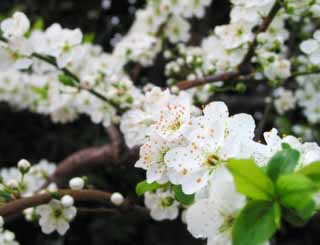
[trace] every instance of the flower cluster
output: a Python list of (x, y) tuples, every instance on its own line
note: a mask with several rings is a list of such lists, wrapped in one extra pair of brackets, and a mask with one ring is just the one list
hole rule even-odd
[(1, 188), (3, 194), (0, 198), (4, 198), (6, 200), (7, 197), (11, 198), (11, 195), (16, 195), (24, 197), (32, 196), (35, 193), (45, 184), (49, 176), (55, 171), (56, 165), (47, 161), (43, 159), (38, 163), (31, 166), (29, 162), (25, 160), (19, 161), (18, 166), (9, 168), (2, 168), (0, 172), (1, 180), (0, 188)]
[(300, 87), (296, 92), (296, 96), (298, 103), (303, 109), (303, 113), (311, 124), (320, 122), (320, 92), (319, 94), (320, 88), (319, 83), (320, 79), (320, 75), (314, 74), (316, 75), (309, 75), (303, 78), (298, 79), (298, 84), (299, 82)]
[[(264, 134), (266, 144), (254, 141), (255, 122), (251, 116), (243, 113), (230, 116), (226, 105), (222, 102), (213, 102), (204, 107), (202, 112), (192, 113), (192, 108), (190, 104), (171, 96), (171, 101), (158, 109), (157, 114), (157, 119), (153, 119), (148, 126), (148, 135), (140, 151), (140, 157), (135, 166), (146, 170), (146, 181), (151, 185), (159, 185), (157, 191), (145, 193), (145, 202), (147, 207), (151, 209), (151, 215), (155, 220), (172, 219), (177, 216), (178, 205), (176, 201), (177, 195), (172, 192), (176, 186), (181, 186), (181, 190), (184, 195), (195, 195), (195, 203), (187, 209), (186, 218), (189, 231), (197, 238), (208, 238), (208, 244), (231, 244), (231, 231), (236, 216), (245, 204), (245, 197), (237, 192), (231, 175), (226, 168), (227, 162), (231, 159), (243, 159), (252, 158), (260, 166), (266, 166), (272, 157), (279, 151), (284, 143), (289, 145), (299, 153), (300, 157), (296, 169), (300, 169), (315, 161), (320, 160), (320, 147), (315, 143), (302, 143), (293, 136), (280, 137), (275, 129)], [(165, 98), (164, 94), (169, 95), (165, 90), (159, 98)]]
[(18, 243), (15, 239), (15, 234), (12, 232), (3, 228), (4, 222), (3, 216), (2, 218), (0, 215), (0, 244), (7, 245), (19, 245), (19, 241)]

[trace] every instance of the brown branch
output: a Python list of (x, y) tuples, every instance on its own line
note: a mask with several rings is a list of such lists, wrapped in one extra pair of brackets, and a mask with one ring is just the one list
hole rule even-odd
[(184, 90), (199, 86), (206, 85), (204, 84), (220, 81), (232, 81), (238, 79), (242, 76), (246, 76), (251, 74), (252, 72), (251, 60), (255, 53), (255, 51), (258, 45), (258, 34), (265, 32), (267, 30), (280, 9), (281, 9), (281, 3), (276, 2), (272, 8), (269, 13), (263, 20), (260, 26), (259, 25), (255, 34), (254, 39), (250, 45), (247, 53), (238, 67), (236, 71), (231, 71), (219, 74), (213, 76), (209, 76), (193, 80), (187, 80), (179, 82), (176, 86), (181, 90)]
[(256, 33), (255, 31), (255, 36), (253, 41), (249, 47), (248, 51), (246, 55), (243, 60), (239, 66), (239, 70), (241, 71), (246, 70), (248, 69), (246, 67), (250, 64), (251, 60), (255, 53), (255, 51), (258, 45), (258, 35), (261, 33), (266, 32), (269, 27), (274, 19), (281, 8), (282, 7), (280, 3), (277, 0), (274, 5), (266, 17), (264, 17), (262, 22), (260, 26), (258, 27)]
[[(135, 205), (128, 200), (125, 200), (121, 206), (117, 206), (112, 205), (110, 201), (111, 193), (95, 190), (59, 190), (54, 194), (58, 194), (59, 196), (68, 195), (72, 196), (76, 202), (90, 202), (96, 204), (100, 204), (104, 206), (111, 206), (116, 208), (120, 211), (124, 212), (131, 211), (141, 211), (146, 212), (146, 210), (142, 207)], [(37, 194), (33, 196), (14, 200), (8, 203), (1, 206), (0, 209), (0, 216), (4, 217), (19, 214), (24, 210), (28, 208), (48, 203), (53, 199), (53, 195), (49, 193), (42, 194)]]
[(54, 173), (48, 178), (48, 182), (54, 182), (64, 177), (69, 176), (73, 173), (82, 169), (86, 169), (86, 170), (94, 168), (103, 164), (109, 164), (117, 160), (115, 154), (117, 151), (112, 144), (107, 144), (100, 147), (92, 147), (81, 150), (74, 153), (62, 161), (57, 167)]
[(143, 66), (139, 63), (136, 63), (134, 67), (130, 73), (130, 77), (133, 82), (136, 82), (138, 79), (142, 70), (143, 70)]
[(220, 81), (229, 81), (235, 79), (241, 75), (238, 71), (231, 71), (233, 72), (228, 72), (212, 76), (208, 76), (206, 77), (193, 80), (187, 80), (179, 82), (176, 86), (181, 90), (186, 90), (195, 87), (207, 84), (208, 83), (210, 83)]
[(99, 147), (92, 147), (80, 150), (76, 152), (69, 156), (60, 163), (58, 165), (55, 171), (48, 179), (47, 183), (42, 187), (46, 187), (50, 182), (58, 182), (65, 177), (70, 176), (74, 173), (82, 169), (86, 170), (93, 169), (101, 165), (114, 164), (118, 161), (120, 152), (120, 148), (122, 143), (122, 137), (118, 130), (115, 126), (112, 126), (107, 129), (111, 143), (109, 143)]

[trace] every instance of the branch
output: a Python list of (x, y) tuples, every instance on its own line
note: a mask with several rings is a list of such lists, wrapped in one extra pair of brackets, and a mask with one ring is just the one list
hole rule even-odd
[(220, 81), (230, 81), (234, 79), (235, 79), (241, 75), (241, 73), (237, 71), (230, 71), (232, 72), (228, 72), (212, 76), (208, 76), (206, 77), (193, 80), (187, 80), (179, 82), (176, 86), (181, 90), (186, 90), (195, 87), (207, 84), (208, 83), (210, 83)]
[(47, 183), (42, 187), (44, 188), (51, 182), (58, 182), (65, 177), (70, 176), (74, 173), (82, 169), (87, 171), (101, 165), (114, 164), (119, 160), (120, 149), (122, 141), (122, 136), (118, 130), (115, 126), (111, 126), (107, 128), (107, 129), (111, 143), (109, 143), (99, 147), (92, 147), (81, 150), (74, 153), (59, 163), (55, 171), (48, 179)]
[(48, 186), (52, 181), (58, 184), (67, 177), (71, 176), (75, 173), (81, 171), (88, 171), (96, 168), (102, 166), (115, 166), (119, 167), (132, 166), (138, 160), (139, 156), (139, 146), (129, 149), (122, 149), (123, 138), (116, 126), (111, 126), (107, 129), (111, 143), (109, 143), (99, 147), (92, 147), (81, 150), (74, 153), (59, 163), (54, 173), (50, 176), (48, 178), (47, 182), (43, 185), (41, 189), (43, 189)]
[[(53, 198), (51, 193), (45, 193), (43, 194), (37, 194), (33, 196), (14, 200), (8, 203), (1, 206), (0, 209), (0, 216), (4, 217), (19, 214), (24, 210), (28, 208), (33, 207), (44, 204), (50, 202)], [(112, 193), (95, 190), (71, 190), (67, 189), (65, 190), (59, 190), (54, 193), (61, 196), (66, 195), (71, 195), (76, 202), (89, 202), (106, 206), (112, 205), (110, 201)], [(142, 211), (146, 212), (145, 208), (135, 205), (128, 200), (125, 200), (123, 204), (117, 207), (119, 210), (124, 212), (131, 211)]]
[(268, 119), (270, 113), (272, 109), (273, 104), (273, 100), (271, 97), (266, 103), (266, 105), (264, 111), (263, 116), (260, 121), (256, 129), (255, 136), (255, 140), (257, 140), (257, 141), (261, 139), (264, 129)]
[[(89, 88), (85, 88), (81, 86), (80, 85), (80, 80), (77, 75), (76, 75), (68, 69), (66, 68), (60, 68), (54, 58), (34, 52), (34, 53), (31, 54), (31, 57), (38, 59), (47, 63), (53, 66), (64, 73), (66, 75), (70, 77), (78, 84), (74, 85), (74, 87), (76, 87), (79, 89), (85, 90), (92, 94), (103, 101), (108, 103), (114, 107), (117, 108), (120, 107), (112, 101), (105, 97), (104, 95), (97, 91), (93, 89)], [(0, 37), (0, 41), (7, 43), (8, 43), (8, 40), (5, 38), (1, 36)]]
[(280, 3), (276, 0), (275, 4), (274, 5), (267, 16), (263, 18), (263, 20), (261, 24), (257, 29), (256, 33), (255, 31), (255, 36), (253, 41), (249, 47), (248, 51), (246, 55), (241, 63), (238, 67), (238, 68), (240, 71), (244, 70), (244, 71), (248, 69), (245, 67), (249, 66), (247, 65), (250, 64), (251, 60), (255, 53), (255, 51), (258, 45), (258, 35), (261, 33), (266, 32), (269, 27), (274, 19), (281, 8), (282, 7)]
[(247, 53), (238, 67), (236, 71), (227, 72), (219, 74), (213, 76), (209, 76), (193, 80), (187, 80), (179, 82), (176, 86), (181, 90), (184, 90), (214, 82), (219, 81), (231, 81), (237, 79), (241, 76), (245, 76), (252, 73), (252, 69), (250, 64), (251, 60), (255, 53), (255, 51), (258, 45), (258, 35), (266, 31), (272, 22), (278, 12), (281, 8), (280, 3), (276, 2), (272, 8), (269, 13), (263, 20), (261, 24), (257, 29), (254, 39), (249, 48)]

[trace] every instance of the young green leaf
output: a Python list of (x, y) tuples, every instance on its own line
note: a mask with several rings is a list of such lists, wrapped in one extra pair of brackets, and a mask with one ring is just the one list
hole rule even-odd
[(58, 78), (60, 82), (64, 85), (69, 86), (74, 86), (76, 82), (75, 82), (73, 78), (67, 75), (63, 74), (59, 74)]
[(280, 204), (294, 211), (297, 216), (306, 221), (314, 214), (315, 210), (315, 204), (313, 199), (313, 195), (317, 190), (316, 186), (313, 181), (306, 177), (302, 175), (296, 174), (286, 175), (280, 176), (276, 183), (276, 191)]
[(303, 175), (309, 178), (313, 181), (319, 185), (320, 185), (320, 161), (319, 161), (312, 163), (299, 170), (298, 173)]
[(272, 182), (269, 177), (264, 174), (262, 170), (255, 164), (254, 160), (250, 159), (246, 159), (240, 160), (232, 159), (228, 161), (227, 167), (232, 174), (234, 178), (237, 190), (241, 193), (253, 199), (258, 200), (272, 200), (274, 193), (274, 186)]
[(146, 192), (150, 192), (155, 190), (164, 186), (165, 185), (162, 185), (156, 182), (151, 183), (147, 183), (147, 181), (142, 181), (138, 183), (136, 187), (136, 191), (137, 195), (141, 196), (142, 195)]
[(93, 43), (95, 38), (95, 34), (93, 33), (87, 33), (84, 35), (83, 42), (85, 43), (89, 43), (89, 44)]
[(181, 185), (176, 185), (174, 186), (173, 187), (173, 192), (174, 190), (176, 200), (180, 202), (182, 204), (188, 206), (193, 204), (194, 200), (194, 195), (188, 195), (183, 192), (182, 189)]
[(272, 237), (275, 232), (279, 227), (281, 218), (280, 208), (278, 204), (276, 203), (265, 201), (251, 201), (244, 207), (236, 219), (232, 231), (232, 235), (233, 245), (259, 245), (267, 241)]
[(283, 149), (275, 154), (268, 163), (267, 168), (267, 173), (270, 178), (274, 181), (276, 181), (279, 176), (283, 174), (288, 174), (293, 172), (298, 163), (300, 157), (300, 153), (296, 150), (292, 149), (288, 144), (283, 144)]

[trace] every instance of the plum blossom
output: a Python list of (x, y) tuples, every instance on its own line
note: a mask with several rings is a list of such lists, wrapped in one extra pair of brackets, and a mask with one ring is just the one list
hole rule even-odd
[(197, 202), (187, 209), (186, 218), (187, 227), (190, 233), (195, 237), (208, 239), (207, 245), (232, 245), (231, 238), (232, 227), (235, 220), (240, 211), (245, 206), (245, 197), (240, 194), (236, 191), (232, 176), (225, 168), (220, 168), (212, 178), (209, 190), (208, 197), (198, 200)]
[(10, 39), (13, 38), (21, 37), (29, 30), (30, 26), (30, 22), (26, 15), (24, 13), (20, 12), (15, 12), (12, 17), (5, 20), (1, 22), (1, 31), (3, 32), (3, 36)]
[(49, 234), (55, 231), (57, 231), (60, 235), (64, 235), (67, 231), (69, 228), (69, 224), (72, 219), (76, 216), (77, 211), (75, 207), (73, 206), (68, 207), (64, 207), (61, 202), (61, 201), (54, 199), (47, 204), (41, 205), (36, 208), (36, 213), (40, 216), (39, 223), (41, 227), (42, 232), (46, 234)]
[(145, 201), (144, 201), (147, 208), (150, 209), (150, 214), (153, 219), (157, 221), (160, 221), (168, 219), (168, 220), (172, 220), (176, 219), (179, 213), (179, 203), (175, 200), (174, 195), (170, 190), (164, 190), (158, 189), (155, 193), (149, 192), (145, 193)]
[(230, 158), (241, 157), (245, 157), (246, 153), (242, 151), (242, 144), (252, 140), (255, 124), (251, 116), (243, 114), (234, 115), (233, 117), (229, 117), (228, 109), (224, 103), (220, 102), (212, 102), (204, 108), (204, 115), (194, 119), (186, 136), (189, 141), (188, 145), (174, 148), (165, 154), (165, 161), (168, 167), (173, 168), (175, 171), (170, 172), (169, 179), (175, 184), (181, 184), (184, 192), (190, 194), (198, 191), (206, 185), (212, 173)]

